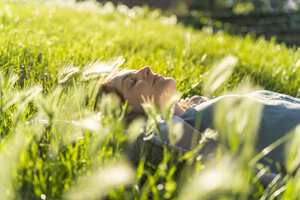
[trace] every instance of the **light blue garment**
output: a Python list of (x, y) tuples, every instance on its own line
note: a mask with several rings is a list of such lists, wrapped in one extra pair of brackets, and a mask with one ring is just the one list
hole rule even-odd
[[(197, 116), (201, 116), (200, 122), (200, 126), (198, 130), (201, 132), (208, 128), (215, 128), (213, 121), (216, 104), (224, 99), (237, 98), (249, 98), (263, 105), (262, 115), (257, 137), (257, 143), (256, 148), (258, 152), (274, 142), (296, 127), (300, 122), (300, 99), (294, 98), (290, 96), (269, 91), (264, 90), (260, 90), (244, 95), (225, 95), (208, 101), (198, 105), (195, 105), (187, 109), (184, 114), (180, 116), (181, 118), (192, 126), (195, 127)], [(281, 145), (271, 152), (263, 159), (259, 162), (267, 163), (265, 158), (269, 158), (280, 163), (281, 165), (284, 164), (285, 159), (284, 154), (284, 145)], [(270, 165), (272, 169), (275, 169), (275, 166)]]

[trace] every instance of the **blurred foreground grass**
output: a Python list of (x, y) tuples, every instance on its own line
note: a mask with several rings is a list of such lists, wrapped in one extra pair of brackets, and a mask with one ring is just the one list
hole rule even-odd
[[(119, 66), (137, 69), (149, 64), (154, 72), (177, 79), (178, 91), (184, 96), (198, 94), (216, 96), (239, 87), (244, 80), (251, 80), (255, 86), (300, 97), (300, 49), (289, 48), (272, 40), (268, 42), (262, 38), (254, 40), (249, 36), (244, 37), (232, 36), (225, 33), (212, 34), (212, 30), (208, 27), (198, 31), (176, 24), (176, 18), (162, 16), (158, 10), (150, 11), (145, 7), (129, 9), (124, 6), (114, 7), (109, 3), (102, 6), (91, 3), (72, 4), (67, 1), (59, 2), (49, 1), (43, 2), (21, 2), (0, 2), (0, 64), (1, 68), (0, 93), (0, 125), (1, 141), (0, 146), (1, 182), (0, 187), (1, 199), (169, 199), (248, 199), (270, 199), (278, 197), (294, 199), (299, 198), (299, 173), (292, 179), (289, 174), (282, 179), (276, 180), (265, 189), (258, 181), (259, 177), (267, 169), (261, 168), (259, 175), (253, 174), (253, 166), (247, 167), (248, 158), (255, 155), (251, 147), (253, 138), (244, 146), (251, 149), (250, 153), (245, 153), (245, 149), (241, 146), (240, 162), (233, 159), (234, 153), (226, 155), (219, 152), (216, 164), (203, 164), (203, 159), (194, 151), (185, 154), (177, 153), (164, 147), (159, 154), (147, 156), (147, 152), (139, 151), (132, 163), (128, 156), (131, 144), (143, 128), (143, 120), (138, 121), (127, 129), (123, 121), (123, 114), (118, 105), (118, 100), (109, 97), (101, 102), (100, 109), (104, 116), (100, 119), (92, 112), (96, 83), (95, 75), (103, 73)], [(205, 93), (204, 82), (212, 81), (214, 71), (210, 70), (213, 65), (229, 54), (238, 59), (229, 79), (209, 93)], [(299, 137), (295, 137), (292, 162), (291, 172), (298, 158)], [(150, 119), (157, 117), (155, 113), (148, 113)], [(166, 109), (165, 116), (167, 120), (171, 110)], [(220, 119), (228, 112), (223, 110), (220, 114)], [(249, 115), (246, 119), (254, 118)]]

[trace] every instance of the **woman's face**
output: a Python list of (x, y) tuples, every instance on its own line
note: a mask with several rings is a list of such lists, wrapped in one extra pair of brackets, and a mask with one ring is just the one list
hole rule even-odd
[(133, 111), (140, 112), (144, 112), (140, 104), (144, 102), (142, 96), (146, 99), (154, 100), (154, 102), (159, 108), (169, 99), (176, 93), (176, 81), (172, 78), (166, 78), (157, 74), (154, 74), (149, 66), (147, 66), (139, 70), (124, 70), (115, 75), (112, 79), (112, 86), (118, 90), (124, 97), (132, 107)]

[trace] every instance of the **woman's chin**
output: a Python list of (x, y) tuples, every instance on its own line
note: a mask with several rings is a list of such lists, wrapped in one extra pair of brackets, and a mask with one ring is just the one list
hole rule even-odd
[(169, 87), (170, 89), (168, 90), (173, 90), (174, 95), (176, 92), (176, 81), (172, 78), (170, 78), (169, 81)]
[(176, 88), (176, 82), (173, 78), (169, 77), (168, 77), (164, 79), (164, 81), (167, 86), (168, 87), (177, 89)]
[(158, 104), (160, 108), (162, 107), (164, 103), (168, 102), (175, 94), (176, 96), (176, 83), (174, 79), (170, 78), (166, 78), (164, 81), (164, 83), (160, 85), (159, 89), (159, 93), (154, 96), (158, 97), (155, 99), (157, 106)]

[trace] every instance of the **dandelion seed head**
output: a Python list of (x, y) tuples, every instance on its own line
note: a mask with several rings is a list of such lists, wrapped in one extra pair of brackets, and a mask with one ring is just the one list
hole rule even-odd
[(204, 157), (202, 155), (198, 155), (196, 158), (197, 161), (199, 161)]
[(42, 200), (46, 200), (46, 195), (45, 194), (41, 194), (41, 198)]
[(164, 189), (164, 185), (162, 184), (158, 184), (157, 187), (158, 190), (163, 190)]

